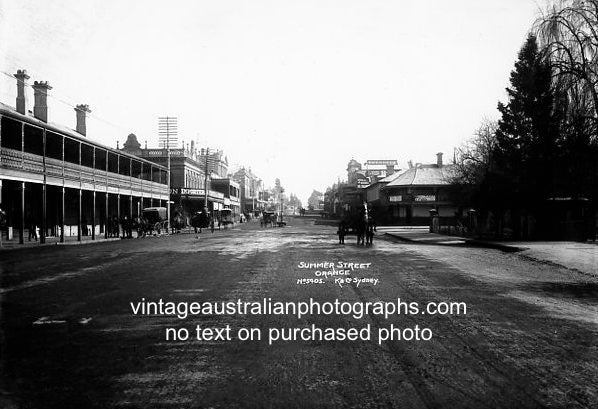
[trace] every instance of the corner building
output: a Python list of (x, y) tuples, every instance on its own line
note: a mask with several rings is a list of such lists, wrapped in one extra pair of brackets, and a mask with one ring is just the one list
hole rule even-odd
[(16, 110), (0, 102), (0, 205), (7, 215), (7, 224), (2, 229), (3, 239), (24, 241), (29, 229), (39, 229), (39, 240), (44, 243), (48, 237), (63, 242), (67, 236), (76, 236), (78, 240), (87, 235), (94, 239), (100, 235), (109, 236), (111, 219), (121, 220), (125, 215), (134, 219), (144, 207), (157, 206), (166, 206), (169, 196), (166, 180), (167, 168), (129, 154), (107, 147), (88, 138), (86, 134), (86, 116), (90, 111), (88, 105), (79, 105), (75, 108), (77, 123), (76, 130), (48, 122), (47, 96), (52, 87), (46, 82), (36, 81), (32, 87), (35, 101), (32, 113), (27, 111), (26, 88), (29, 77), (25, 70), (19, 70), (15, 75), (17, 82)]

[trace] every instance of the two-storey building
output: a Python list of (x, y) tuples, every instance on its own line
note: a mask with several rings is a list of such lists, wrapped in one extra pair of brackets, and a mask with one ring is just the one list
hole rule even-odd
[(20, 243), (24, 243), (26, 230), (39, 229), (40, 241), (44, 243), (49, 236), (64, 242), (66, 236), (76, 236), (78, 240), (87, 235), (94, 239), (99, 235), (118, 234), (110, 229), (112, 219), (121, 220), (125, 215), (132, 218), (136, 217), (144, 207), (167, 205), (169, 194), (166, 181), (167, 173), (166, 167), (101, 144), (87, 137), (86, 126), (86, 116), (90, 111), (87, 105), (79, 105), (75, 108), (77, 121), (76, 130), (48, 122), (47, 95), (52, 88), (47, 82), (37, 81), (32, 86), (35, 100), (32, 112), (28, 110), (26, 98), (27, 81), (30, 77), (25, 70), (19, 70), (15, 75), (17, 82), (16, 109), (0, 103), (0, 205), (7, 213), (7, 224), (4, 230), (5, 238), (11, 240), (16, 232)]

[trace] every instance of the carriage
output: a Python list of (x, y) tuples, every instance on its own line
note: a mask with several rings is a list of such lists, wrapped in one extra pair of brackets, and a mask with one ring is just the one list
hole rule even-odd
[[(357, 238), (357, 244), (366, 244), (366, 242), (371, 243), (376, 224), (374, 219), (370, 214), (370, 213), (365, 205), (353, 212), (345, 216), (340, 222), (337, 234), (344, 236), (349, 235), (355, 235)], [(370, 236), (367, 236), (369, 232)]]
[(276, 222), (276, 213), (272, 212), (268, 212), (266, 211), (262, 213), (262, 218), (260, 223), (261, 227), (267, 227), (269, 224), (272, 228)]
[(195, 211), (191, 217), (191, 226), (194, 227), (194, 228), (197, 233), (197, 229), (208, 228), (210, 225), (210, 216), (211, 216), (208, 210), (204, 209), (203, 211)]
[(220, 224), (226, 228), (226, 226), (230, 224), (234, 226), (234, 222), (232, 210), (228, 208), (227, 208), (220, 210)]
[(142, 210), (143, 218), (146, 222), (146, 226), (145, 230), (151, 234), (154, 229), (159, 235), (163, 229), (168, 233), (168, 226), (167, 209), (164, 207), (149, 207)]

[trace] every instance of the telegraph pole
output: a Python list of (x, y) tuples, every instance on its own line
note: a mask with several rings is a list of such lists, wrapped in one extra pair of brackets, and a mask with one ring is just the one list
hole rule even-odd
[(204, 206), (206, 210), (207, 213), (208, 209), (208, 175), (209, 169), (208, 165), (209, 153), (209, 148), (206, 148), (205, 153), (205, 158), (206, 156), (205, 163), (205, 170), (204, 191)]
[(171, 117), (168, 116), (164, 117), (159, 117), (158, 129), (159, 137), (159, 142), (162, 146), (162, 148), (166, 148), (167, 152), (167, 187), (168, 191), (167, 212), (168, 225), (170, 229), (170, 202), (171, 188), (170, 177), (171, 173), (170, 156), (170, 148), (171, 144), (176, 147), (178, 140), (177, 134), (178, 128), (177, 121), (177, 117)]

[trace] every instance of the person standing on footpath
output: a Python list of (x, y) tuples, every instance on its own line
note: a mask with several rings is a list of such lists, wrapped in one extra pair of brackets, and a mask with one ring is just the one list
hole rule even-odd
[(346, 229), (344, 221), (341, 221), (339, 225), (337, 233), (339, 237), (339, 244), (344, 244), (344, 240), (346, 232)]
[(29, 213), (28, 222), (28, 241), (32, 241), (31, 240), (33, 237), (36, 242), (38, 238), (37, 233), (37, 225), (32, 215), (30, 214)]
[(370, 224), (371, 225), (368, 225), (366, 233), (366, 243), (370, 245), (374, 244), (373, 243), (374, 233), (374, 226)]

